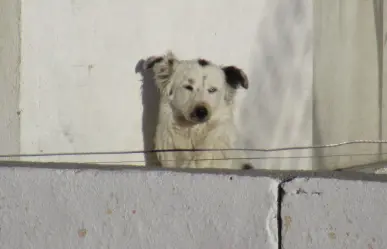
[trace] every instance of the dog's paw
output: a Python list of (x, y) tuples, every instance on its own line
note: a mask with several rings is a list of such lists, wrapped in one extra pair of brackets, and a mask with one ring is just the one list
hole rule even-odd
[(247, 163), (246, 163), (242, 165), (242, 170), (248, 170), (253, 169), (253, 166), (251, 164)]

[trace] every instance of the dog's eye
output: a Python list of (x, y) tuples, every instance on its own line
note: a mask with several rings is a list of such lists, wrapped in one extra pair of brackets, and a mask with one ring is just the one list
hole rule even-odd
[(213, 93), (217, 91), (217, 89), (213, 87), (209, 89), (208, 90), (209, 93)]
[(184, 87), (184, 88), (190, 91), (194, 90), (193, 89), (193, 87), (189, 85), (185, 86)]

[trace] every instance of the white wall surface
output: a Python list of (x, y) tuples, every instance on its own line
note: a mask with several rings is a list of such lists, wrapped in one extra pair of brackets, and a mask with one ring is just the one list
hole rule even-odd
[[(387, 138), (385, 134), (386, 120), (386, 110), (384, 103), (387, 99), (385, 82), (386, 78), (383, 74), (384, 68), (387, 64), (383, 64), (384, 57), (385, 33), (383, 26), (384, 9), (387, 5), (383, 5), (384, 0), (367, 1), (339, 0), (317, 0), (315, 4), (314, 21), (315, 19), (314, 32), (315, 39), (314, 46), (314, 87), (313, 96), (314, 106), (313, 133), (314, 144), (329, 144), (357, 140), (381, 140)], [(335, 154), (344, 156), (326, 157), (319, 157), (315, 162), (319, 167), (332, 169), (372, 163), (385, 159), (385, 155), (379, 153), (386, 153), (381, 144), (354, 144), (317, 151), (315, 155), (322, 156)], [(352, 156), (359, 153), (361, 156)]]
[(19, 75), (20, 53), (20, 32), (19, 28), (20, 10), (20, 2), (12, 0), (2, 0), (0, 3), (0, 154), (15, 154), (19, 153), (20, 141), (19, 124)]
[[(0, 85), (0, 113), (5, 122), (0, 122), (0, 152), (4, 154), (12, 152), (33, 153), (136, 150), (151, 149), (157, 114), (157, 92), (148, 75), (142, 75), (139, 61), (151, 55), (160, 54), (171, 48), (181, 58), (204, 57), (220, 64), (234, 64), (245, 70), (251, 82), (249, 90), (239, 92), (236, 120), (241, 134), (238, 147), (263, 148), (328, 144), (360, 139), (384, 139), (384, 118), (384, 61), (382, 16), (385, 10), (381, 0), (369, 1), (332, 0), (322, 1), (297, 0), (293, 1), (267, 0), (236, 2), (230, 0), (185, 2), (170, 0), (162, 3), (150, 0), (138, 2), (115, 0), (78, 1), (74, 0), (36, 0), (21, 2), (21, 13), (16, 2), (2, 1), (2, 11), (10, 9), (1, 18), (5, 20), (1, 29), (2, 44), (1, 79), (6, 83)], [(362, 144), (319, 150), (314, 153), (318, 158), (312, 162), (310, 150), (297, 150), (268, 153), (248, 153), (252, 157), (276, 157), (272, 159), (258, 159), (253, 161), (257, 168), (280, 169), (295, 169), (336, 168), (376, 162), (385, 158), (378, 152), (384, 152), (382, 145)], [(94, 162), (145, 165), (143, 154), (122, 155), (32, 158), (26, 160)], [(152, 165), (151, 158), (145, 164)]]
[[(22, 153), (41, 153), (132, 150), (150, 149), (157, 115), (157, 94), (153, 85), (147, 78), (142, 92), (142, 76), (137, 65), (140, 60), (149, 56), (163, 53), (170, 48), (181, 58), (192, 58), (201, 56), (220, 64), (234, 64), (244, 69), (251, 81), (251, 88), (240, 92), (236, 117), (241, 133), (240, 147), (270, 147), (311, 144), (311, 130), (312, 42), (312, 2), (308, 0), (285, 2), (277, 0), (254, 0), (239, 2), (228, 0), (204, 1), (184, 1), (170, 0), (161, 2), (153, 0), (138, 1), (106, 0), (36, 0), (22, 2), (21, 34), (22, 40), (20, 87), (21, 130), (20, 149)], [(27, 160), (114, 162), (143, 165), (144, 158), (142, 154), (128, 155), (73, 157), (29, 158)], [(256, 166), (268, 168), (311, 167), (307, 160), (293, 160), (256, 160)], [(292, 153), (270, 154), (276, 156), (295, 155)], [(310, 152), (302, 152), (303, 157)], [(250, 156), (263, 156), (256, 153)]]
[(29, 248), (91, 248), (127, 248), (160, 249), (201, 248), (205, 249), (224, 248), (237, 249), (244, 248), (277, 249), (280, 242), (284, 249), (315, 249), (326, 248), (337, 249), (386, 248), (387, 211), (387, 176), (375, 176), (364, 174), (336, 174), (320, 172), (313, 175), (296, 172), (278, 174), (259, 171), (225, 171), (221, 173), (213, 171), (176, 171), (140, 169), (115, 169), (110, 167), (103, 170), (100, 165), (48, 164), (17, 163), (3, 162), (0, 166), (0, 248), (12, 249)]
[[(256, 43), (253, 48), (249, 76), (252, 82), (251, 87), (243, 101), (241, 112), (241, 123), (240, 128), (244, 137), (243, 144), (246, 148), (273, 148), (297, 146), (307, 146), (312, 144), (312, 98), (313, 64), (313, 1), (305, 0), (288, 1), (274, 0), (266, 0), (262, 14), (255, 17), (257, 21), (256, 28), (257, 32)], [(249, 157), (283, 157), (279, 159), (253, 160), (256, 166), (260, 168), (277, 169), (312, 169), (312, 164), (310, 158), (311, 150), (298, 150), (267, 153), (249, 153)]]

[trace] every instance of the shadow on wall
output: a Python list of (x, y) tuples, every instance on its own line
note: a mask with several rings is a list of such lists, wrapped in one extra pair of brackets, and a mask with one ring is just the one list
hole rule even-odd
[[(312, 115), (312, 36), (313, 32), (312, 25), (312, 3), (308, 0), (297, 0), (291, 1), (271, 0), (266, 3), (265, 14), (258, 24), (257, 40), (251, 58), (252, 69), (250, 77), (251, 86), (241, 106), (241, 120), (244, 125), (243, 132), (243, 143), (246, 148), (270, 148), (307, 145), (312, 144), (312, 133), (311, 129)], [(250, 157), (276, 157), (271, 159), (252, 160), (256, 168), (280, 169), (292, 169), (307, 168), (311, 165), (306, 158), (301, 159), (292, 157), (304, 157), (309, 155), (310, 151), (284, 151), (271, 153), (248, 153)], [(278, 157), (288, 157), (285, 159), (278, 159)]]
[[(154, 150), (154, 138), (156, 131), (156, 127), (158, 122), (159, 104), (159, 93), (154, 81), (154, 76), (151, 70), (145, 70), (144, 67), (145, 60), (141, 59), (137, 64), (135, 68), (135, 72), (142, 74), (142, 103), (143, 107), (142, 122), (142, 128), (144, 149), (145, 151)], [(156, 167), (160, 166), (160, 162), (159, 162), (155, 153), (147, 153), (144, 155), (145, 159), (145, 166), (150, 167)]]

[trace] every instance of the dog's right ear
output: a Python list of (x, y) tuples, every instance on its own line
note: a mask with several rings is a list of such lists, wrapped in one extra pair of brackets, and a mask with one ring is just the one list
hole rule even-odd
[(147, 59), (145, 63), (144, 68), (149, 70), (150, 69), (153, 71), (156, 84), (161, 91), (165, 93), (168, 84), (176, 66), (178, 60), (174, 54), (170, 51), (169, 51), (163, 56), (154, 56)]

